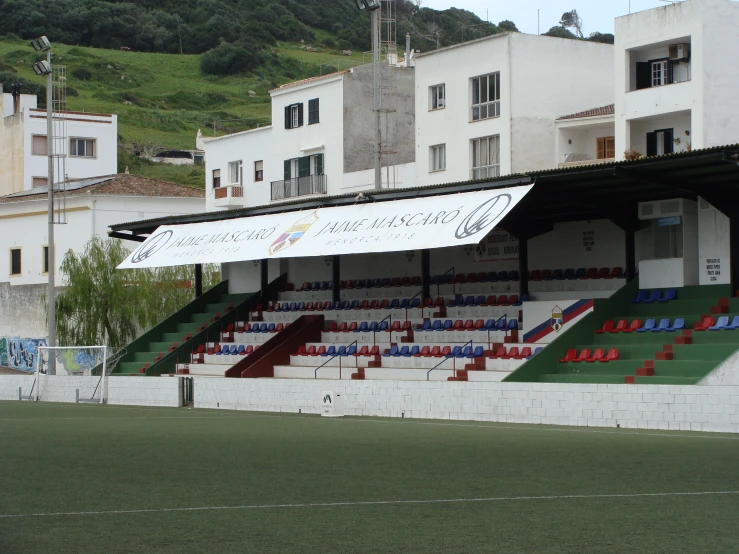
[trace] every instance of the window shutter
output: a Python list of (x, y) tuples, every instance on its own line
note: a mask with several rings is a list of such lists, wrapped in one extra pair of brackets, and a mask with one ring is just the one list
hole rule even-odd
[(298, 177), (305, 177), (310, 175), (310, 156), (305, 156), (298, 159)]
[(606, 137), (605, 140), (605, 158), (610, 159), (615, 159), (615, 137)]
[(604, 138), (598, 138), (597, 141), (597, 159), (602, 160), (600, 159), (605, 159), (606, 155), (605, 154), (605, 149), (606, 151), (605, 145), (606, 139)]
[(647, 133), (647, 151), (646, 156), (655, 156), (657, 153), (657, 136), (656, 132)]
[(638, 90), (652, 87), (651, 86), (651, 64), (648, 62), (636, 62), (636, 89)]
[(286, 180), (290, 180), (291, 178), (291, 160), (285, 160), (284, 163), (284, 179)]
[(318, 154), (316, 158), (316, 174), (321, 175), (325, 174), (324, 173), (323, 158), (323, 154)]
[(285, 109), (285, 129), (291, 129), (291, 115), (290, 110), (291, 112), (291, 106), (286, 106)]
[(298, 127), (303, 126), (304, 121), (303, 110), (303, 103), (299, 103), (301, 104), (298, 104)]
[(674, 152), (674, 141), (673, 143), (674, 135), (674, 129), (667, 129), (663, 131), (664, 135), (664, 151), (666, 154)]

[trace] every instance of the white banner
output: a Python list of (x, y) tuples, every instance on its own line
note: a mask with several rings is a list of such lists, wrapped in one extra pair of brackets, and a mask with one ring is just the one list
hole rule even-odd
[(534, 186), (530, 185), (502, 189), (375, 203), (360, 203), (350, 206), (309, 210), (200, 223), (160, 227), (120, 265), (118, 269), (159, 267), (209, 263), (220, 263), (275, 258), (304, 257), (428, 249), (479, 243), (515, 206)]

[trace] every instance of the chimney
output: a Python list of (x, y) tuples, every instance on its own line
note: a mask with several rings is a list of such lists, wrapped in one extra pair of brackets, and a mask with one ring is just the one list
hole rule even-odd
[(11, 92), (13, 100), (13, 111), (12, 116), (20, 112), (20, 98), (21, 94), (20, 91), (22, 84), (19, 83), (11, 85)]
[(406, 36), (405, 60), (406, 67), (410, 67), (411, 65), (411, 54), (412, 56), (411, 47), (411, 38), (410, 33), (407, 33)]

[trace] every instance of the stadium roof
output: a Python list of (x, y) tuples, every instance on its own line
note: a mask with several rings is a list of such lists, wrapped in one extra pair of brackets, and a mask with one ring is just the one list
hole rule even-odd
[(739, 144), (598, 165), (538, 171), (490, 179), (411, 188), (382, 190), (306, 199), (241, 209), (160, 218), (112, 225), (110, 236), (141, 242), (160, 226), (207, 222), (317, 208), (351, 205), (360, 202), (380, 202), (508, 187), (535, 183), (535, 188), (509, 213), (502, 226), (517, 237), (532, 237), (547, 231), (557, 222), (600, 219), (609, 219), (625, 230), (637, 230), (639, 225), (637, 206), (639, 202), (679, 198), (696, 199), (699, 195), (725, 213), (734, 213), (739, 207)]
[(559, 117), (558, 120), (565, 120), (587, 118), (593, 117), (610, 116), (615, 114), (615, 107), (614, 103), (609, 105), (600, 107), (576, 113)]

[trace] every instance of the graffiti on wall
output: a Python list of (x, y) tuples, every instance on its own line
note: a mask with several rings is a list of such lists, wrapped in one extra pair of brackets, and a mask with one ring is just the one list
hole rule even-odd
[(35, 370), (38, 347), (47, 345), (46, 339), (23, 339), (17, 338), (0, 338), (0, 366), (8, 367), (17, 370), (31, 372)]

